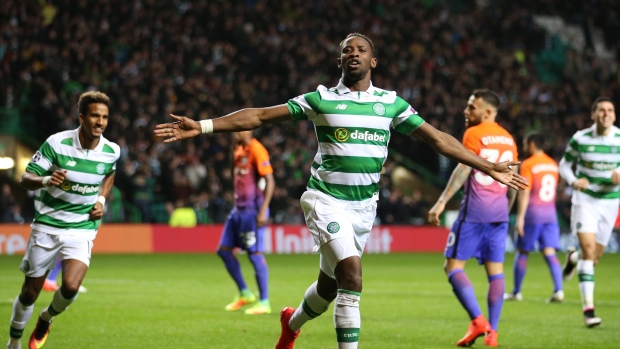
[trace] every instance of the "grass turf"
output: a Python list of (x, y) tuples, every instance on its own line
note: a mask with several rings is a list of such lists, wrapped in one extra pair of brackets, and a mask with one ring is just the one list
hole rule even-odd
[[(154, 255), (94, 255), (84, 284), (88, 289), (66, 312), (55, 319), (46, 348), (273, 348), (279, 335), (279, 310), (285, 306), (298, 306), (308, 285), (314, 281), (318, 273), (318, 255), (267, 255), (270, 268), (270, 298), (273, 312), (269, 315), (253, 316), (224, 311), (224, 306), (234, 298), (236, 289), (217, 256), (196, 254), (158, 254)], [(466, 331), (470, 320), (455, 298), (442, 270), (443, 258), (440, 254), (364, 255), (364, 288), (361, 302), (362, 324), (359, 348), (455, 348), (454, 344)], [(540, 254), (532, 254), (523, 289), (524, 300), (520, 302), (505, 302), (499, 329), (499, 344), (503, 348), (614, 348), (620, 340), (620, 279), (616, 278), (620, 255), (605, 255), (596, 270), (595, 298), (597, 315), (604, 320), (599, 328), (586, 329), (583, 322), (576, 278), (565, 284), (566, 299), (563, 304), (545, 304), (545, 299), (551, 294), (552, 286), (548, 270)], [(20, 256), (0, 256), (0, 319), (5, 325), (0, 340), (7, 341), (12, 302), (20, 289), (23, 277), (19, 270)], [(336, 348), (331, 307), (328, 312), (305, 325), (295, 348)], [(471, 260), (466, 269), (474, 285), (481, 308), (486, 315), (487, 284), (484, 269)], [(35, 312), (24, 331), (23, 348), (35, 325), (37, 315), (51, 300), (52, 294), (43, 292), (35, 306)], [(257, 291), (252, 269), (245, 255), (239, 255), (247, 282), (252, 290)], [(507, 255), (506, 271), (507, 291), (512, 287), (512, 255)], [(480, 338), (473, 346), (484, 347)]]

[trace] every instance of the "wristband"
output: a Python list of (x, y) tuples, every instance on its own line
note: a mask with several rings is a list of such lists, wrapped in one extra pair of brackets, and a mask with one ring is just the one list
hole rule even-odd
[(51, 176), (45, 176), (44, 178), (43, 176), (42, 185), (45, 187), (50, 187), (51, 185), (49, 183), (51, 179)]
[(201, 120), (199, 121), (201, 128), (201, 132), (204, 134), (208, 134), (213, 133), (213, 122), (211, 119), (207, 119), (205, 120)]
[(106, 199), (104, 196), (98, 196), (97, 201), (98, 203), (99, 201), (102, 205), (103, 206), (105, 205)]

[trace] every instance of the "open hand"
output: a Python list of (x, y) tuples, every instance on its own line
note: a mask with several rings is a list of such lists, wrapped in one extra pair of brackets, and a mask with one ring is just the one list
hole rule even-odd
[(524, 189), (529, 185), (526, 179), (514, 171), (513, 172), (512, 166), (518, 166), (521, 162), (510, 161), (506, 161), (495, 164), (493, 169), (487, 174), (497, 181), (506, 185), (511, 188), (515, 190), (520, 190)]
[(178, 116), (171, 114), (170, 115), (175, 121), (171, 123), (160, 124), (156, 125), (154, 132), (155, 136), (165, 138), (163, 143), (167, 143), (195, 137), (201, 134), (201, 127), (199, 122), (188, 118), (184, 116)]

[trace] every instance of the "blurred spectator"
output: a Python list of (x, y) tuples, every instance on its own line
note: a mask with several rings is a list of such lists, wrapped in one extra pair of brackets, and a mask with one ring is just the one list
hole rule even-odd
[(150, 168), (147, 166), (141, 166), (133, 177), (132, 183), (133, 185), (133, 196), (132, 203), (140, 210), (142, 217), (142, 222), (148, 223), (152, 222), (151, 211), (151, 203), (153, 200), (154, 194), (153, 196), (155, 180), (150, 174)]
[(196, 213), (192, 207), (191, 207), (187, 201), (179, 200), (175, 203), (175, 207), (170, 215), (169, 224), (172, 227), (184, 227), (182, 228), (195, 227), (197, 224), (197, 217)]
[(405, 223), (415, 225), (422, 225), (426, 224), (426, 218), (429, 207), (428, 202), (424, 199), (421, 191), (417, 189), (412, 192), (410, 196), (405, 196), (403, 199), (403, 205), (408, 206), (408, 218)]
[(208, 192), (202, 190), (197, 197), (195, 197), (193, 205), (195, 211), (197, 216), (198, 223), (201, 224), (214, 223), (209, 213), (210, 207), (210, 200)]
[(125, 209), (122, 194), (118, 187), (113, 186), (106, 200), (106, 205), (104, 205), (104, 212), (103, 223), (118, 223), (125, 222)]
[(7, 223), (24, 223), (24, 219), (21, 215), (21, 209), (13, 194), (11, 186), (7, 183), (3, 183), (1, 187), (0, 202), (0, 222)]
[(409, 208), (403, 200), (403, 194), (400, 189), (392, 188), (389, 197), (378, 205), (378, 215), (381, 225), (391, 225), (408, 223), (409, 215)]
[(186, 164), (185, 171), (185, 176), (186, 176), (190, 186), (193, 191), (197, 190), (203, 186), (203, 181), (207, 176), (207, 170), (204, 164), (200, 163), (198, 157), (194, 157)]

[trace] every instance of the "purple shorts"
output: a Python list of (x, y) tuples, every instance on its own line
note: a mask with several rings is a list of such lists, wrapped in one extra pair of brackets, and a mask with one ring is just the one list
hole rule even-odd
[(560, 248), (560, 231), (558, 223), (544, 223), (540, 224), (524, 224), (524, 237), (519, 236), (517, 240), (517, 249), (527, 252), (531, 252), (534, 251), (536, 242), (538, 242), (538, 248), (542, 250), (543, 248), (550, 247), (559, 250)]
[(494, 223), (471, 223), (456, 220), (449, 234), (444, 253), (444, 257), (465, 261), (471, 258), (477, 258), (481, 265), (484, 261), (497, 262), (504, 262), (504, 258), (507, 234), (509, 225), (508, 222)]
[(265, 226), (257, 230), (256, 223), (257, 210), (250, 208), (243, 208), (245, 209), (234, 208), (230, 213), (225, 223), (219, 246), (232, 248), (236, 247), (251, 253), (263, 252), (264, 248), (263, 244), (264, 238)]

